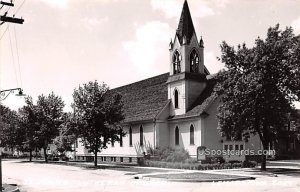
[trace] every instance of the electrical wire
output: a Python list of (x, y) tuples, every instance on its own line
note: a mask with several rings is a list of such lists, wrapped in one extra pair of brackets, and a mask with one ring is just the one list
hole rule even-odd
[(22, 88), (22, 82), (21, 69), (19, 68), (21, 68), (20, 64), (19, 51), (18, 47), (17, 38), (15, 26), (14, 24), (14, 34), (15, 38), (16, 48), (17, 58), (18, 66), (19, 72), (18, 70), (19, 74), (20, 85)]
[(27, 0), (23, 0), (23, 1), (20, 6), (19, 6), (14, 14), (14, 15), (18, 13), (18, 12), (22, 7), (26, 1)]
[(1, 41), (7, 31), (9, 27), (9, 25), (7, 25), (7, 26), (3, 33), (0, 37), (0, 41)]
[(14, 69), (16, 81), (17, 85), (19, 86), (17, 75), (16, 69), (14, 56), (12, 42), (9, 28), (8, 27), (9, 37), (11, 50), (12, 58)]

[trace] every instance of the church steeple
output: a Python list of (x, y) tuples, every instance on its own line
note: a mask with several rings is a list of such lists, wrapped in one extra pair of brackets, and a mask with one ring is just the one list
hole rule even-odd
[(177, 30), (176, 31), (174, 40), (171, 40), (169, 45), (170, 57), (170, 75), (167, 81), (168, 87), (168, 97), (172, 102), (170, 110), (170, 115), (178, 115), (185, 114), (192, 106), (198, 97), (206, 87), (206, 76), (204, 70), (204, 43), (202, 38), (198, 41), (187, 1), (185, 0), (183, 6)]
[(192, 20), (188, 4), (186, 0), (185, 0), (181, 14), (181, 15), (178, 27), (176, 33), (177, 36), (181, 45), (185, 42), (183, 41), (186, 40), (185, 44), (186, 43), (189, 44), (191, 39), (195, 32), (195, 31)]

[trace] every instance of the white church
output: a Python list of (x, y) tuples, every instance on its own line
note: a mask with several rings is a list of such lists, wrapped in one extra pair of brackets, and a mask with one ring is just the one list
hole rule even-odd
[[(231, 141), (221, 136), (218, 126), (217, 112), (217, 108), (220, 101), (213, 93), (213, 89), (215, 84), (204, 64), (204, 44), (202, 37), (198, 40), (193, 24), (187, 1), (185, 0), (175, 37), (170, 43), (169, 47), (170, 61), (170, 71), (166, 73), (147, 79), (114, 89), (109, 91), (121, 94), (123, 99), (125, 120), (123, 122), (123, 131), (127, 133), (120, 141), (109, 145), (109, 147), (98, 154), (98, 162), (136, 163), (138, 158), (144, 156), (149, 149), (169, 147), (174, 148), (185, 148), (193, 158), (197, 158), (197, 148), (203, 146), (211, 150), (240, 150), (251, 149), (256, 151), (262, 148), (258, 137), (251, 137), (248, 142), (242, 141)], [(75, 150), (74, 155), (76, 160), (83, 161), (92, 161), (93, 155), (78, 141), (75, 145)], [(245, 160), (245, 155), (231, 157), (227, 155), (226, 159)]]

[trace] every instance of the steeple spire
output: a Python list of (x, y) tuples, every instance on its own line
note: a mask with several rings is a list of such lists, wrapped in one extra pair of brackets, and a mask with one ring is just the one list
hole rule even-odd
[(176, 34), (178, 38), (181, 45), (183, 44), (183, 39), (185, 35), (186, 41), (186, 42), (188, 45), (192, 37), (195, 32), (195, 31), (192, 20), (189, 8), (187, 1), (188, 0), (185, 0), (182, 11), (179, 23), (178, 28), (176, 32)]

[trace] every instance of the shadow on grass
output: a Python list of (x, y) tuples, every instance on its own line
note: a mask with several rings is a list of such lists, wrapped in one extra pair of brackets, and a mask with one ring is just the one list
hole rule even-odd
[(245, 172), (250, 172), (261, 175), (266, 175), (271, 174), (282, 175), (289, 176), (300, 177), (300, 169), (284, 168), (267, 168), (267, 170), (265, 171), (261, 171), (260, 168), (254, 168), (256, 169), (245, 170)]

